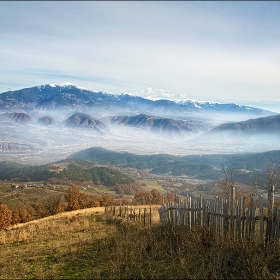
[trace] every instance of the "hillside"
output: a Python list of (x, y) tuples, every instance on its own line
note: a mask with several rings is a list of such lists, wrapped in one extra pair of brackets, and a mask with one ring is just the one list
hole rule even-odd
[(39, 123), (47, 126), (51, 125), (55, 125), (56, 121), (55, 120), (52, 116), (45, 116), (38, 119), (38, 121)]
[(174, 176), (180, 176), (184, 175), (193, 176), (206, 179), (215, 179), (219, 177), (220, 173), (212, 167), (208, 165), (205, 165), (200, 163), (198, 164), (188, 161), (186, 157), (182, 157), (164, 154), (152, 155), (137, 155), (125, 152), (121, 153), (117, 152), (113, 152), (102, 148), (91, 148), (72, 154), (70, 158), (76, 158), (93, 162), (101, 164), (109, 164), (118, 166), (123, 167), (131, 167), (139, 169), (148, 169), (150, 173), (155, 174), (165, 174), (169, 173)]
[(137, 155), (125, 152), (121, 153), (95, 147), (72, 154), (71, 157), (89, 161), (101, 164), (110, 164), (122, 167), (134, 167), (140, 169), (148, 169), (150, 173), (164, 175), (168, 174), (172, 176), (181, 176), (185, 175), (190, 177), (197, 178), (215, 180), (219, 180), (222, 172), (221, 170), (223, 166), (232, 169), (236, 170), (236, 180), (241, 183), (248, 184), (250, 180), (256, 177), (259, 173), (264, 171), (270, 159), (276, 161), (280, 159), (280, 150), (261, 153), (228, 154), (199, 155), (177, 156), (164, 154), (152, 155)]
[(208, 131), (206, 124), (196, 121), (190, 121), (175, 119), (167, 118), (152, 116), (144, 114), (140, 114), (135, 116), (113, 116), (108, 118), (112, 124), (116, 124), (121, 125), (145, 129), (155, 133), (160, 133), (167, 136), (174, 135), (179, 135), (185, 133), (191, 133), (195, 134), (204, 131)]
[(14, 112), (12, 113), (6, 113), (2, 115), (2, 118), (6, 118), (13, 121), (24, 123), (28, 123), (32, 121), (32, 118), (29, 114), (25, 113), (18, 113)]
[(64, 213), (32, 222), (16, 226), (5, 231), (0, 231), (0, 275), (6, 279), (141, 279), (252, 279), (278, 279), (279, 271), (278, 259), (280, 255), (279, 246), (269, 251), (269, 259), (266, 251), (261, 249), (256, 244), (236, 243), (227, 238), (224, 242), (216, 241), (208, 233), (196, 228), (188, 232), (185, 227), (165, 224), (159, 224), (155, 217), (151, 226), (145, 226), (132, 222), (115, 222), (100, 215), (102, 211), (101, 207)]
[(87, 162), (79, 160), (73, 159), (69, 159), (58, 162), (40, 166), (30, 166), (8, 162), (0, 162), (0, 180), (5, 180), (22, 182), (35, 181), (52, 181), (57, 179), (74, 181), (75, 182), (90, 182), (102, 184), (106, 186), (113, 186), (117, 184), (125, 184), (134, 182), (133, 179), (117, 171), (107, 167), (96, 166)]
[(96, 131), (101, 132), (105, 129), (106, 129), (106, 126), (102, 121), (98, 120), (92, 116), (82, 113), (75, 113), (66, 120), (65, 119), (65, 123), (66, 127), (70, 128), (74, 128), (91, 129)]
[(225, 123), (218, 126), (198, 137), (196, 140), (206, 141), (219, 141), (217, 142), (225, 141), (226, 138), (233, 138), (237, 139), (241, 137), (247, 139), (258, 139), (276, 140), (280, 140), (280, 115), (272, 115), (274, 116), (260, 117), (262, 118), (250, 119), (245, 121)]

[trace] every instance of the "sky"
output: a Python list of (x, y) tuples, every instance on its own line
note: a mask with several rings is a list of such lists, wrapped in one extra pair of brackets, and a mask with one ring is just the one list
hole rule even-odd
[(96, 91), (102, 91), (110, 93), (127, 93), (139, 95), (143, 97), (179, 100), (192, 99), (227, 103), (234, 102), (273, 110), (280, 113), (280, 2), (274, 1), (119, 1), (0, 1), (0, 92), (47, 84), (61, 84), (67, 82)]

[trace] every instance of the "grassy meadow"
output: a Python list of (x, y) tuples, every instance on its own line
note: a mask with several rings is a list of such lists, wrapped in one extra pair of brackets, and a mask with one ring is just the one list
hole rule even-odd
[(264, 250), (257, 245), (246, 243), (235, 243), (229, 239), (219, 243), (204, 230), (198, 228), (188, 231), (182, 226), (169, 225), (160, 223), (156, 209), (154, 208), (152, 225), (145, 225), (132, 221), (124, 221), (107, 217), (103, 214), (104, 208), (92, 208), (63, 213), (24, 224), (20, 224), (0, 232), (0, 279), (141, 279), (280, 279), (280, 247), (273, 246)]

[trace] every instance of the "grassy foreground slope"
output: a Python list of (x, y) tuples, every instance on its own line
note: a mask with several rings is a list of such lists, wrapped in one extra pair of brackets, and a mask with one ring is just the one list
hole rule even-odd
[(234, 243), (229, 240), (218, 243), (205, 231), (198, 229), (187, 231), (183, 226), (173, 226), (155, 222), (151, 227), (129, 222), (118, 222), (107, 220), (101, 215), (100, 209), (94, 208), (65, 213), (18, 226), (6, 231), (0, 231), (0, 274), (2, 279), (41, 279), (45, 278), (50, 279), (227, 279), (231, 278), (236, 279), (279, 279), (280, 271), (279, 265), (280, 249), (275, 247), (269, 249), (265, 252), (255, 244)]

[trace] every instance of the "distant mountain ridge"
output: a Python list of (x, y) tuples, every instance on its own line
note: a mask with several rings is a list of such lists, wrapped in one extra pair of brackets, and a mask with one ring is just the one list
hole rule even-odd
[(209, 131), (204, 134), (200, 135), (199, 138), (203, 138), (210, 141), (221, 139), (224, 139), (225, 137), (229, 137), (233, 139), (239, 137), (249, 138), (252, 137), (260, 137), (262, 136), (267, 138), (276, 139), (280, 139), (280, 113), (279, 115), (258, 118), (254, 119), (250, 119), (246, 121), (238, 122), (225, 123), (216, 127)]
[(5, 92), (0, 95), (0, 110), (11, 110), (20, 109), (24, 110), (43, 109), (73, 109), (82, 108), (85, 110), (94, 109), (96, 113), (106, 113), (110, 112), (124, 113), (132, 112), (135, 114), (149, 114), (161, 116), (183, 116), (195, 114), (227, 114), (231, 113), (240, 114), (244, 114), (252, 117), (274, 115), (274, 112), (269, 111), (248, 106), (233, 104), (224, 104), (212, 102), (204, 102), (188, 100), (179, 102), (161, 99), (155, 101), (138, 96), (123, 94), (118, 95), (101, 92), (96, 92), (75, 86), (68, 83), (67, 84), (57, 85), (52, 84), (39, 86), (12, 91)]
[[(226, 124), (237, 122), (277, 115), (273, 112), (252, 107), (235, 104), (223, 104), (210, 101), (205, 102), (192, 100), (183, 101), (161, 100), (152, 100), (138, 96), (127, 94), (108, 94), (100, 91), (96, 92), (67, 83), (60, 85), (51, 84), (11, 91), (0, 94), (0, 140), (3, 144), (1, 150), (5, 158), (9, 159), (9, 151), (20, 161), (30, 161), (41, 162), (46, 158), (52, 157), (56, 154), (61, 159), (60, 150), (62, 149), (68, 154), (79, 147), (99, 145), (106, 147), (113, 145), (115, 149), (137, 151), (139, 154), (165, 152), (182, 154), (195, 153), (201, 154), (215, 151), (219, 153), (225, 151), (262, 151), (274, 149), (278, 149), (279, 141), (270, 141), (271, 134), (264, 132), (261, 140), (252, 141), (249, 137), (245, 140), (248, 134), (231, 129), (232, 134), (228, 136)], [(207, 132), (222, 124), (226, 125), (217, 129), (218, 133), (212, 139), (212, 134)], [(269, 129), (269, 123), (261, 122), (262, 130)], [(31, 150), (36, 152), (36, 157), (27, 153)], [(26, 151), (25, 156), (20, 155), (21, 151)], [(241, 135), (238, 140), (234, 135)], [(39, 153), (44, 153), (44, 158)], [(224, 130), (223, 134), (220, 130)]]
[(199, 122), (193, 121), (187, 121), (169, 118), (165, 118), (147, 115), (145, 114), (140, 114), (133, 116), (115, 116), (109, 117), (110, 122), (113, 124), (128, 126), (132, 127), (145, 129), (156, 133), (160, 133), (168, 135), (172, 134), (173, 135), (179, 135), (186, 132), (191, 133), (198, 133), (202, 131), (207, 131), (207, 127)]

